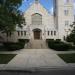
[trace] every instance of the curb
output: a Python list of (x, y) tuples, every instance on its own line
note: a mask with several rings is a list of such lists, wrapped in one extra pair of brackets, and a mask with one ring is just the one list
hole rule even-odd
[(55, 67), (51, 66), (52, 67), (41, 67), (43, 68), (39, 67), (38, 68), (36, 67), (24, 69), (18, 69), (20, 68), (14, 69), (6, 69), (4, 68), (0, 70), (1, 73), (2, 71), (5, 72), (3, 71), (10, 72), (17, 72), (15, 71), (21, 72), (25, 72), (29, 73), (36, 72), (46, 71), (53, 70), (75, 70), (75, 67), (71, 67), (67, 66), (68, 67), (63, 66), (61, 67), (57, 67), (53, 66)]

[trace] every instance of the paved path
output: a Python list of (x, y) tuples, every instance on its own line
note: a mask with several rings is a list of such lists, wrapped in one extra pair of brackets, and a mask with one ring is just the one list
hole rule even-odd
[(20, 49), (22, 50), (10, 51), (0, 51), (0, 54), (18, 54), (28, 52), (35, 50), (36, 51), (46, 51), (51, 53), (49, 54), (64, 54), (75, 53), (75, 50), (67, 51), (57, 51), (50, 49)]
[(39, 68), (43, 68), (56, 67), (54, 66), (59, 67), (67, 66), (67, 64), (55, 54), (53, 54), (53, 51), (48, 49), (31, 49), (27, 50), (23, 50), (19, 52), (17, 56), (13, 59), (6, 65), (5, 66), (4, 70), (5, 69), (14, 70), (12, 69), (16, 70), (20, 70), (20, 69), (22, 70), (27, 69), (25, 70), (29, 69), (33, 69), (31, 68), (35, 69)]
[[(68, 64), (67, 64), (60, 58), (55, 54), (61, 53), (62, 52), (58, 52), (48, 49), (23, 49), (19, 51), (9, 52), (1, 52), (2, 55), (2, 53), (9, 54), (11, 53), (12, 54), (17, 54), (17, 56), (11, 60), (8, 64), (4, 65), (5, 64), (1, 65), (0, 64), (0, 69), (3, 70), (28, 70), (37, 69), (41, 69), (46, 68), (44, 69), (49, 68), (56, 68), (65, 67), (63, 68), (68, 67)], [(71, 65), (71, 67), (75, 66), (75, 64), (69, 64), (70, 67)], [(75, 52), (73, 51), (72, 51), (70, 52)], [(67, 53), (65, 52), (64, 52), (62, 53)], [(68, 53), (70, 53), (69, 51)]]

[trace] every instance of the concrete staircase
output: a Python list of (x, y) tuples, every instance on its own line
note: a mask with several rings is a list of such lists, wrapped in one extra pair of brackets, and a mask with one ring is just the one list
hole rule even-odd
[(25, 48), (30, 49), (48, 49), (46, 42), (47, 41), (41, 40), (30, 40), (30, 41), (27, 45), (26, 47), (25, 45)]

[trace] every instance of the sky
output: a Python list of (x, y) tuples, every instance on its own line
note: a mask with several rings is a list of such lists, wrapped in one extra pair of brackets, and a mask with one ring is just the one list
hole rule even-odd
[[(48, 10), (49, 13), (51, 11), (52, 13), (53, 9), (53, 2), (52, 1), (54, 0), (39, 0), (40, 2), (44, 7), (45, 8)], [(23, 12), (27, 10), (34, 1), (35, 0), (24, 0), (20, 8), (19, 9)]]
[[(39, 0), (42, 5), (46, 8), (48, 12), (53, 13), (53, 0)], [(20, 8), (19, 9), (23, 12), (25, 12), (30, 6), (34, 1), (35, 0), (24, 0)], [(74, 1), (74, 10), (75, 8), (75, 0)]]

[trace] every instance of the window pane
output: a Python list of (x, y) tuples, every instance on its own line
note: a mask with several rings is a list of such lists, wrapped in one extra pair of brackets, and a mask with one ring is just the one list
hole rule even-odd
[(69, 10), (64, 10), (64, 14), (67, 15), (69, 14)]
[(21, 36), (23, 36), (23, 31), (21, 31)]
[(32, 24), (35, 25), (41, 25), (42, 23), (42, 15), (41, 15), (37, 13), (36, 13), (32, 15)]
[(53, 35), (53, 31), (51, 31), (51, 35)]
[(49, 30), (48, 32), (48, 37), (49, 35)]
[(56, 35), (56, 31), (54, 31), (54, 35)]

